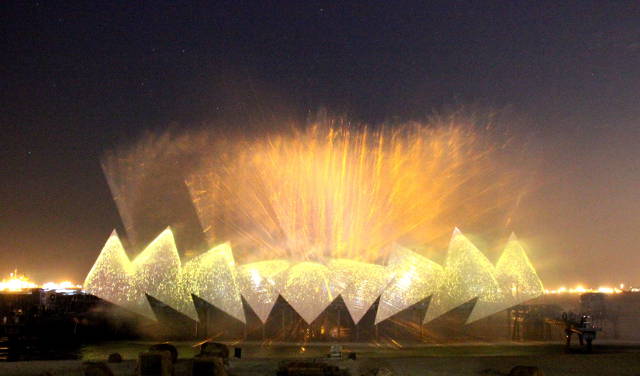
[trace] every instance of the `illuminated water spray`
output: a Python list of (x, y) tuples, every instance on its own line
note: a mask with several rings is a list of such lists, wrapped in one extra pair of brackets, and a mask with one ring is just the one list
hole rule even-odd
[[(144, 315), (152, 316), (145, 294), (151, 295), (191, 318), (198, 319), (191, 298), (192, 293), (241, 321), (245, 321), (241, 296), (264, 323), (280, 295), (310, 324), (336, 298), (341, 295), (353, 320), (356, 324), (379, 297), (376, 324), (422, 300), (431, 297), (425, 323), (468, 301), (477, 299), (468, 323), (542, 294), (542, 286), (520, 243), (512, 236), (496, 267), (457, 229), (450, 238), (451, 229), (460, 223), (469, 226), (504, 220), (522, 191), (518, 171), (503, 162), (504, 145), (492, 141), (487, 130), (452, 120), (425, 125), (413, 124), (397, 127), (366, 128), (328, 121), (299, 128), (250, 136), (231, 137), (205, 131), (173, 137), (167, 134), (109, 154), (104, 160), (104, 169), (128, 233), (132, 231), (134, 248), (145, 249), (131, 262), (114, 232), (84, 283), (88, 291)], [(159, 223), (177, 230), (177, 238), (167, 229), (154, 239), (143, 236), (136, 219), (142, 216), (153, 216), (153, 228)], [(202, 229), (205, 252), (194, 252), (188, 240), (182, 250), (186, 262), (181, 261), (177, 248), (193, 226)], [(425, 257), (414, 247), (443, 246), (450, 237), (448, 252), (442, 265)], [(188, 210), (194, 210), (198, 220), (192, 227), (182, 220)]]
[(456, 218), (464, 218), (468, 224), (505, 202), (500, 194), (506, 185), (513, 184), (510, 174), (496, 175), (495, 145), (488, 144), (471, 129), (449, 125), (434, 128), (418, 125), (373, 130), (315, 125), (303, 131), (295, 131), (252, 140), (244, 139), (224, 144), (224, 149), (213, 149), (204, 153), (202, 162), (185, 178), (199, 217), (209, 242), (231, 241), (240, 259), (253, 261), (268, 258), (284, 258), (300, 260), (322, 260), (326, 258), (342, 258), (370, 262), (381, 260), (392, 243), (405, 240), (421, 244), (429, 243), (446, 236), (456, 224)]

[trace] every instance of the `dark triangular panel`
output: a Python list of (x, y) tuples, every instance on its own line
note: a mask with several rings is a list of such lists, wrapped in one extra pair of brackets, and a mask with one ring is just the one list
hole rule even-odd
[(242, 322), (211, 304), (197, 296), (192, 294), (192, 298), (197, 311), (200, 323), (199, 322), (197, 337), (214, 340), (234, 340), (243, 339), (245, 335), (245, 326)]
[(282, 296), (278, 296), (273, 308), (265, 323), (265, 334), (267, 338), (277, 341), (304, 341), (309, 325), (303, 319)]
[(423, 333), (422, 321), (431, 297), (427, 297), (390, 317), (384, 321), (380, 322), (375, 329), (376, 333), (376, 340), (383, 343), (389, 342), (390, 344), (399, 345), (401, 341), (406, 340), (414, 341), (421, 340)]
[(457, 341), (475, 338), (466, 323), (467, 320), (479, 298), (475, 298), (449, 311), (437, 318), (424, 325), (425, 338), (438, 342), (442, 342)]
[(151, 295), (145, 294), (148, 301), (158, 321), (153, 327), (157, 327), (153, 333), (155, 337), (170, 339), (183, 338), (188, 338), (192, 336), (195, 326), (195, 321), (177, 311)]
[(245, 318), (246, 323), (245, 326), (245, 339), (248, 340), (263, 341), (267, 340), (266, 333), (266, 328), (258, 316), (247, 301), (241, 296)]

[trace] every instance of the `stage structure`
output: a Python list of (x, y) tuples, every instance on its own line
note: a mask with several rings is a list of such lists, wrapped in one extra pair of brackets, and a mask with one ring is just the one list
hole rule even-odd
[[(322, 337), (364, 339), (371, 334), (415, 333), (442, 327), (445, 338), (449, 328), (472, 330), (499, 317), (493, 314), (543, 294), (543, 287), (520, 242), (512, 235), (495, 266), (460, 230), (450, 231), (457, 225), (496, 232), (507, 217), (511, 218), (530, 181), (517, 141), (500, 131), (494, 116), (453, 116), (434, 116), (427, 121), (372, 126), (324, 116), (302, 123), (281, 124), (242, 132), (225, 132), (217, 126), (182, 132), (151, 133), (134, 142), (114, 149), (105, 155), (101, 164), (125, 228), (127, 249), (114, 231), (83, 284), (88, 292), (146, 317), (164, 322), (181, 322), (192, 329), (190, 319), (200, 322), (195, 328), (222, 330), (265, 339), (316, 338)], [(428, 259), (416, 247), (447, 250), (442, 262)]]
[(542, 295), (543, 286), (516, 235), (511, 235), (501, 256), (495, 266), (456, 228), (453, 233), (444, 265), (440, 265), (409, 249), (396, 245), (390, 254), (386, 266), (341, 258), (329, 259), (322, 263), (318, 262), (276, 259), (236, 265), (232, 249), (228, 243), (218, 245), (182, 264), (171, 229), (167, 228), (134, 259), (130, 259), (117, 233), (112, 232), (86, 279), (83, 287), (89, 293), (151, 319), (156, 319), (147, 297), (151, 296), (193, 320), (199, 319), (191, 296), (196, 296), (242, 322), (246, 323), (242, 297), (262, 322), (266, 322), (278, 298), (282, 297), (302, 318), (307, 324), (311, 324), (336, 298), (341, 297), (354, 323), (358, 323), (373, 304), (379, 299), (375, 320), (375, 325), (431, 296), (430, 302), (423, 320), (427, 323), (474, 299), (476, 303), (467, 319), (468, 324)]

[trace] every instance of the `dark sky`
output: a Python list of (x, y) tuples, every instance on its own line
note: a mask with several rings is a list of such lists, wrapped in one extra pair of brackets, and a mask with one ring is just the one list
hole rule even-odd
[(468, 105), (509, 110), (523, 119), (544, 157), (539, 188), (522, 204), (532, 218), (514, 229), (526, 240), (543, 279), (550, 288), (561, 283), (640, 283), (640, 150), (640, 3), (633, 1), (498, 1), (472, 2), (364, 1), (359, 3), (306, 1), (218, 2), (110, 1), (106, 2), (2, 1), (1, 8), (0, 175), (0, 274), (18, 267), (37, 280), (71, 278), (81, 282), (111, 230), (122, 225), (100, 167), (102, 153), (147, 131), (235, 117), (265, 120), (283, 111), (302, 116), (322, 108), (359, 120), (372, 122), (419, 118), (435, 110)]

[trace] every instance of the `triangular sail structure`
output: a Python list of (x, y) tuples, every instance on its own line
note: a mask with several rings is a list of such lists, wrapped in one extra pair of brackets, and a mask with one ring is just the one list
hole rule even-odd
[(383, 290), (389, 282), (389, 274), (387, 269), (379, 265), (361, 262), (348, 259), (334, 259), (328, 262), (328, 266), (333, 273), (335, 280), (342, 288), (341, 295), (349, 313), (355, 324), (359, 322), (378, 297), (381, 295)]
[(313, 262), (301, 262), (291, 267), (288, 271), (283, 287), (281, 291), (281, 295), (289, 304), (303, 319), (307, 324), (311, 324), (330, 304), (342, 291), (342, 287), (335, 279), (330, 269), (325, 265)]
[(286, 271), (291, 264), (285, 260), (269, 260), (242, 265), (238, 269), (238, 278), (240, 289), (242, 295), (262, 322), (265, 323), (270, 313), (278, 298), (280, 290), (284, 284), (284, 280), (286, 277)]
[(396, 246), (394, 253), (390, 257), (387, 268), (389, 274), (393, 276), (393, 280), (386, 288), (381, 296), (375, 320), (376, 324), (413, 305), (437, 292), (443, 277), (443, 268), (438, 264), (404, 247)]
[(514, 233), (512, 233), (503, 252), (498, 261), (496, 267), (496, 275), (498, 280), (506, 294), (511, 297), (513, 304), (518, 304), (535, 298), (540, 296), (545, 292), (542, 283), (528, 257), (523, 247)]
[(495, 266), (456, 228), (451, 239), (445, 264), (443, 283), (437, 294), (432, 299), (424, 319), (426, 323), (477, 297), (478, 299), (467, 321), (469, 323), (490, 315), (508, 307), (510, 303), (502, 292), (495, 275)]
[(183, 282), (185, 288), (195, 295), (244, 323), (246, 322), (240, 294), (240, 291), (235, 263), (230, 245), (225, 243), (215, 247), (191, 260), (185, 264), (182, 274)]
[(424, 319), (426, 323), (476, 298), (474, 307), (466, 322), (470, 323), (543, 294), (543, 286), (522, 246), (512, 233), (496, 267), (456, 228), (451, 239), (444, 267), (406, 248), (396, 246), (385, 267), (349, 259), (332, 259), (323, 264), (312, 262), (303, 262), (293, 265), (288, 260), (270, 260), (236, 266), (229, 243), (219, 245), (194, 258), (182, 266), (172, 232), (169, 227), (159, 235), (131, 262), (117, 233), (113, 231), (84, 282), (85, 291), (151, 319), (156, 319), (146, 296), (151, 296), (196, 321), (198, 317), (191, 295), (197, 296), (242, 322), (246, 322), (241, 295), (264, 324), (280, 294), (309, 325), (341, 294), (352, 320), (357, 324), (377, 299), (380, 298), (375, 320), (376, 324), (431, 296), (430, 304)]
[(181, 268), (181, 263), (179, 255), (171, 229), (167, 228), (159, 235), (134, 259), (133, 264), (135, 268), (134, 279), (137, 287), (141, 290), (166, 304), (170, 307), (196, 321), (198, 317), (189, 292), (182, 283)]
[(156, 319), (154, 314), (143, 290), (139, 289), (133, 281), (133, 277), (135, 272), (135, 268), (128, 256), (116, 231), (113, 231), (105, 244), (92, 268), (88, 274), (83, 285), (84, 290), (111, 303), (115, 304), (135, 313), (139, 314), (154, 320)]

